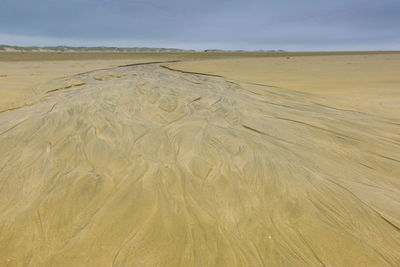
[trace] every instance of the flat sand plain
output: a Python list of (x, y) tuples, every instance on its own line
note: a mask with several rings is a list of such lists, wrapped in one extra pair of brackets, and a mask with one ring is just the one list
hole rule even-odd
[(399, 105), (400, 89), (400, 54), (378, 54), (372, 55), (304, 56), (291, 56), (271, 58), (210, 60), (186, 62), (168, 65), (174, 69), (216, 75), (241, 81), (305, 92), (320, 95), (328, 101), (341, 106), (371, 113), (378, 113), (385, 116), (395, 116), (400, 119)]
[(70, 60), (53, 60), (39, 61), (35, 60), (29, 61), (1, 61), (1, 53), (0, 55), (0, 111), (11, 109), (22, 106), (28, 101), (33, 98), (44, 93), (42, 85), (57, 78), (66, 77), (90, 71), (101, 69), (115, 68), (122, 65), (142, 63), (156, 61), (152, 57), (136, 59), (109, 59), (105, 60), (99, 59), (90, 60), (86, 59)]
[[(0, 117), (0, 266), (399, 266), (400, 261), (400, 120), (398, 115), (400, 95), (397, 76), (399, 56), (385, 54), (348, 56), (233, 59), (179, 63), (159, 63), (118, 67), (121, 62), (41, 62), (25, 61), (44, 69), (33, 95), (23, 98), (23, 105), (16, 106), (13, 100), (13, 82), (3, 83), (2, 96), (8, 98)], [(0, 70), (11, 76), (11, 67)], [(6, 62), (2, 66), (22, 62)]]

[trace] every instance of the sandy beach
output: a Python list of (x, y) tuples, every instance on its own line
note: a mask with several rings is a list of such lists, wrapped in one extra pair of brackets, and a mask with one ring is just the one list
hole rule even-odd
[(67, 60), (2, 60), (0, 66), (0, 266), (400, 266), (400, 54), (316, 55), (282, 55), (275, 57), (235, 55), (189, 54), (154, 54), (135, 58), (87, 58)]

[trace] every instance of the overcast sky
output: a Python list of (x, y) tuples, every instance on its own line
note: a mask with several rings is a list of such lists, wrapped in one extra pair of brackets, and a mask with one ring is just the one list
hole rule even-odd
[(72, 45), (76, 46), (171, 47), (200, 50), (209, 48), (258, 50), (281, 49), (292, 51), (355, 50), (400, 50), (400, 0), (277, 0), (273, 1), (263, 0), (95, 0), (0, 0), (0, 44), (23, 45)]

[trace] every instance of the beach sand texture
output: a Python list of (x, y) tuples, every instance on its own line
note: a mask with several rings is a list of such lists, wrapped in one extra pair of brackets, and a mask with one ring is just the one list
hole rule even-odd
[[(332, 96), (304, 90), (292, 90), (283, 84), (257, 85), (249, 82), (265, 83), (222, 73), (212, 72), (226, 77), (187, 73), (181, 71), (204, 71), (195, 67), (188, 68), (175, 64), (152, 64), (112, 68), (59, 78), (40, 85), (36, 90), (41, 93), (24, 101), (24, 105), (0, 112), (0, 266), (399, 266), (400, 259), (400, 121), (391, 107), (384, 106), (381, 112), (367, 112), (363, 106), (355, 106), (351, 96), (345, 109), (345, 92)], [(399, 104), (398, 92), (392, 91), (392, 103)], [(380, 105), (371, 104), (376, 111)]]

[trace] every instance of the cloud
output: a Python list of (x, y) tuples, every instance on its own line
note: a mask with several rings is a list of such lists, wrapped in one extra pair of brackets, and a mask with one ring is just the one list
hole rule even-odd
[(302, 1), (291, 0), (279, 1), (254, 1), (223, 0), (219, 1), (203, 0), (146, 0), (43, 0), (39, 1), (23, 0), (1, 0), (0, 5), (0, 42), (20, 44), (31, 42), (46, 44), (57, 42), (74, 45), (113, 45), (178, 46), (184, 48), (202, 49), (210, 47), (232, 49), (267, 49), (316, 50), (355, 49), (399, 49), (397, 33), (397, 29), (400, 25), (400, 3), (396, 0), (382, 0), (378, 2), (370, 0), (349, 0), (327, 1), (314, 0)]

